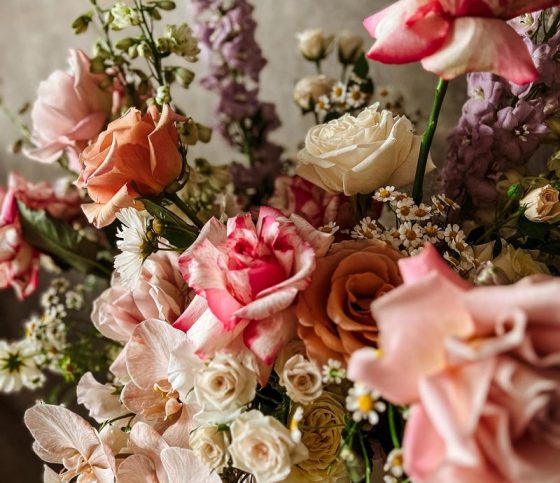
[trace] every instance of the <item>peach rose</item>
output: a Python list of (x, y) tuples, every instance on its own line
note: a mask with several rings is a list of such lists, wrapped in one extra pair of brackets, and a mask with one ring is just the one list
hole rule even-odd
[(531, 221), (538, 222), (555, 223), (560, 220), (560, 210), (559, 191), (551, 185), (547, 185), (533, 190), (526, 195), (520, 202), (521, 206), (525, 206), (524, 216)]
[(308, 288), (300, 296), (296, 311), (299, 324), (298, 334), (303, 340), (310, 357), (320, 363), (326, 363), (328, 359), (346, 361), (354, 351), (365, 346), (375, 346), (378, 338), (377, 324), (371, 315), (369, 307), (373, 301), (403, 282), (396, 262), (402, 258), (401, 254), (382, 242), (374, 240), (370, 241), (355, 240), (342, 242), (333, 246), (329, 255), (318, 259), (316, 271)]
[(81, 206), (89, 221), (99, 228), (106, 226), (114, 221), (117, 213), (121, 208), (134, 206), (134, 199), (144, 195), (158, 195), (181, 174), (183, 160), (178, 148), (179, 137), (174, 122), (187, 119), (176, 114), (169, 105), (165, 105), (161, 114), (155, 106), (151, 106), (143, 116), (139, 110), (132, 108), (122, 117), (110, 123), (106, 131), (101, 133), (94, 144), (87, 147), (80, 157), (82, 170), (76, 185), (81, 188), (86, 188), (93, 202)]
[(104, 74), (90, 74), (90, 59), (81, 50), (71, 50), (69, 60), (70, 68), (68, 72), (57, 70), (39, 85), (38, 96), (31, 113), (33, 125), (32, 140), (36, 148), (25, 153), (31, 158), (41, 162), (50, 163), (56, 161), (63, 153), (67, 154), (70, 168), (79, 169), (78, 157), (89, 142), (97, 137), (112, 112), (112, 93), (110, 89), (102, 89), (101, 84), (109, 78)]

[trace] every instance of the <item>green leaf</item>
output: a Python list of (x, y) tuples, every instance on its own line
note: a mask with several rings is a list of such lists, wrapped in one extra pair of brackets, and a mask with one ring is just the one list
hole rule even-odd
[(180, 226), (188, 226), (184, 220), (174, 213), (157, 203), (147, 198), (141, 198), (140, 200), (150, 215), (167, 223), (171, 223)]
[(358, 60), (354, 65), (354, 67), (353, 71), (358, 77), (362, 79), (366, 79), (369, 73), (369, 64), (365, 56), (365, 55), (362, 54), (360, 58)]
[(44, 210), (33, 210), (29, 208), (22, 202), (18, 202), (18, 208), (20, 215), (20, 220), (25, 240), (40, 251), (51, 256), (57, 261), (85, 273), (91, 273), (107, 277), (112, 273), (110, 268), (97, 261), (98, 245), (81, 235), (69, 225), (60, 220), (53, 219)]
[(544, 242), (551, 228), (551, 225), (544, 223), (538, 223), (530, 221), (522, 215), (518, 222), (518, 230), (521, 234)]

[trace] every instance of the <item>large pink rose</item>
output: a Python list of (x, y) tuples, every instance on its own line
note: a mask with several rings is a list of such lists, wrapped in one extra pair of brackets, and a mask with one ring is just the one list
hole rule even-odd
[(447, 80), (467, 72), (486, 71), (500, 75), (517, 84), (525, 84), (538, 79), (538, 74), (526, 45), (522, 39), (506, 21), (522, 14), (546, 8), (557, 4), (556, 0), (401, 0), (364, 20), (364, 25), (376, 42), (367, 55), (371, 59), (390, 64), (397, 64), (421, 61), (424, 68)]
[(333, 221), (345, 228), (353, 225), (352, 208), (348, 198), (340, 194), (327, 193), (317, 186), (298, 176), (278, 176), (275, 181), (275, 189), (273, 195), (268, 201), (268, 205), (281, 211), (288, 216), (293, 213), (303, 216), (313, 227), (321, 227)]
[(271, 365), (284, 343), (295, 337), (296, 321), (292, 306), (298, 293), (309, 285), (315, 266), (316, 249), (320, 253), (325, 253), (333, 238), (317, 231), (301, 218), (296, 216), (289, 220), (271, 208), (261, 207), (257, 224), (252, 221), (250, 215), (242, 215), (229, 219), (226, 227), (215, 219), (210, 220), (202, 230), (198, 239), (180, 258), (180, 267), (186, 282), (198, 294), (175, 326), (187, 331), (187, 335), (200, 357), (206, 357), (221, 349), (237, 344), (246, 345), (261, 364)]
[(92, 320), (95, 326), (105, 337), (122, 342), (128, 341), (137, 325), (148, 319), (157, 319), (166, 321), (171, 324), (182, 314), (187, 305), (188, 289), (178, 269), (178, 255), (173, 252), (160, 251), (152, 255), (144, 262), (140, 279), (133, 290), (122, 286), (118, 275), (114, 275), (110, 287), (102, 293), (94, 303), (92, 315)]
[(90, 74), (90, 60), (81, 50), (71, 50), (69, 60), (70, 68), (68, 72), (56, 71), (39, 85), (38, 96), (32, 110), (33, 129), (32, 140), (36, 148), (26, 153), (32, 158), (45, 163), (55, 162), (64, 152), (68, 155), (70, 165), (74, 170), (79, 171), (78, 156), (90, 141), (96, 138), (103, 128), (111, 113), (112, 105), (112, 91), (101, 86), (108, 76), (102, 74)]
[(12, 287), (18, 299), (22, 300), (33, 293), (38, 285), (39, 261), (40, 253), (27, 243), (23, 237), (14, 191), (10, 190), (6, 194), (4, 191), (0, 192), (1, 211), (0, 216), (0, 288)]
[(383, 396), (394, 403), (412, 405), (411, 414), (405, 429), (404, 446), (405, 469), (415, 482), (557, 482), (560, 474), (560, 299), (560, 279), (546, 276), (531, 277), (509, 286), (470, 288), (459, 282), (447, 270), (433, 247), (427, 247), (420, 256), (400, 261), (405, 284), (372, 304), (372, 314), (379, 322), (381, 352), (376, 354), (370, 349), (359, 350), (352, 356), (349, 367), (349, 376), (379, 390)]

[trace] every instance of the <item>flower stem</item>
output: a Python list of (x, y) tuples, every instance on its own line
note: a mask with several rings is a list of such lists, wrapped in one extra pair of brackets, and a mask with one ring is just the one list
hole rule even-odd
[(400, 442), (397, 433), (395, 421), (394, 406), (391, 404), (389, 404), (388, 409), (388, 419), (389, 427), (392, 443), (395, 448), (400, 448)]
[(443, 79), (439, 79), (436, 89), (431, 112), (426, 130), (423, 135), (413, 187), (413, 197), (416, 204), (421, 203), (423, 195), (423, 186), (425, 173), (430, 150), (437, 126), (440, 113), (449, 82)]
[(167, 196), (177, 207), (183, 211), (194, 224), (200, 229), (205, 225), (198, 217), (195, 211), (175, 193), (168, 193)]

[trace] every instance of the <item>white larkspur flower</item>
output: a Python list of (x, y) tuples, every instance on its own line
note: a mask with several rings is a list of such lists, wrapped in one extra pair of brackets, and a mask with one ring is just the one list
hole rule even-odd
[(299, 428), (299, 424), (303, 417), (304, 411), (302, 407), (298, 406), (295, 411), (290, 422), (290, 434), (293, 441), (297, 443), (301, 443), (302, 433)]
[(45, 378), (34, 362), (34, 355), (35, 349), (32, 343), (26, 339), (19, 341), (10, 343), (0, 339), (0, 391), (7, 393), (15, 392), (20, 390), (24, 387), (31, 389), (35, 389), (43, 383)]
[(388, 475), (397, 478), (401, 478), (404, 474), (403, 450), (399, 448), (395, 448), (388, 454), (386, 462), (383, 469)]
[(380, 394), (376, 391), (368, 389), (364, 384), (356, 383), (349, 391), (346, 401), (346, 407), (352, 414), (353, 420), (357, 422), (364, 420), (368, 420), (370, 424), (375, 425), (379, 422), (379, 413), (384, 412), (386, 408), (386, 404), (380, 400)]
[(379, 188), (374, 194), (373, 198), (378, 201), (383, 202), (387, 202), (394, 201), (396, 197), (399, 193), (394, 186), (384, 186), (386, 187)]
[(327, 363), (322, 367), (323, 383), (326, 384), (340, 384), (346, 376), (346, 370), (344, 369), (341, 361), (332, 359), (328, 359)]
[(347, 93), (346, 100), (347, 104), (354, 108), (358, 108), (364, 105), (366, 98), (365, 94), (362, 91), (360, 85), (355, 85), (351, 86)]
[(149, 216), (144, 212), (140, 212), (133, 208), (125, 208), (118, 213), (117, 217), (123, 225), (117, 232), (117, 246), (122, 252), (115, 257), (114, 265), (115, 269), (120, 275), (122, 283), (129, 288), (133, 289), (140, 278), (143, 263), (152, 251), (152, 247), (147, 238), (147, 227)]
[(332, 102), (335, 103), (343, 103), (345, 102), (346, 94), (346, 85), (341, 82), (337, 82), (332, 88), (330, 97)]
[(403, 245), (407, 248), (414, 248), (418, 247), (421, 243), (423, 239), (423, 231), (421, 226), (417, 224), (413, 224), (410, 222), (403, 222), (399, 228), (400, 237)]
[(325, 95), (321, 96), (315, 103), (315, 112), (318, 114), (322, 115), (327, 113), (330, 107), (330, 102), (329, 98)]

